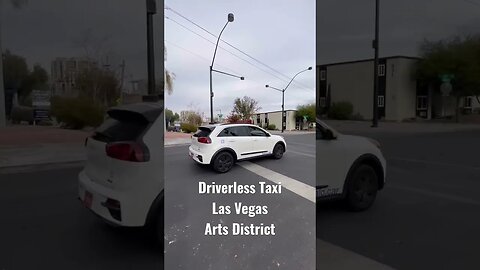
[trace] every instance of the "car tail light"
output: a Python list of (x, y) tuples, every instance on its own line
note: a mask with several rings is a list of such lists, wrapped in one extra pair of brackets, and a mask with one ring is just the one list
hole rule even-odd
[(211, 139), (208, 137), (200, 137), (196, 140), (200, 143), (209, 144), (211, 143)]
[(148, 148), (144, 145), (139, 143), (133, 142), (118, 142), (114, 143), (110, 143), (106, 145), (106, 153), (109, 157), (120, 160), (136, 162), (144, 162), (149, 161), (149, 153)]

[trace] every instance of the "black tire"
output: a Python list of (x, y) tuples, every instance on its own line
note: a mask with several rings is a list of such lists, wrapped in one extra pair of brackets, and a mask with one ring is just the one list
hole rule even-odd
[(159, 245), (162, 249), (163, 251), (164, 245), (164, 211), (159, 211), (159, 213), (157, 215), (155, 223), (155, 237), (157, 245)]
[(285, 151), (285, 148), (281, 143), (277, 143), (274, 147), (274, 148), (272, 152), (272, 157), (275, 159), (280, 159), (282, 158)]
[(229, 171), (233, 166), (235, 162), (234, 156), (229, 152), (228, 151), (224, 151), (219, 153), (214, 157), (214, 159), (212, 163), (212, 168), (217, 172), (221, 173), (225, 173)]
[(375, 200), (378, 189), (378, 176), (375, 171), (371, 166), (365, 165), (359, 165), (353, 172), (348, 180), (346, 190), (346, 203), (350, 210), (355, 211), (363, 211), (371, 207), (371, 206)]

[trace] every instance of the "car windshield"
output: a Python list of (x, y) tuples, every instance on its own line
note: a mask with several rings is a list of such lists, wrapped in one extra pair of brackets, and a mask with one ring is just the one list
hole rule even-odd
[(317, 117), (316, 122), (316, 124), (319, 126), (316, 128), (321, 129), (327, 129), (331, 130), (334, 134), (338, 134), (339, 132), (335, 129), (329, 126), (325, 123), (319, 119)]
[(196, 137), (208, 137), (215, 128), (214, 126), (210, 126), (206, 127), (199, 127), (197, 131), (193, 136)]

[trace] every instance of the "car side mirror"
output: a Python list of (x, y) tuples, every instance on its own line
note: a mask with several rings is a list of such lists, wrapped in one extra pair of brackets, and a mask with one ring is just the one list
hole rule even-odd
[(331, 140), (336, 139), (336, 137), (333, 133), (332, 130), (328, 129), (327, 128), (324, 132), (324, 137), (323, 139), (327, 140)]

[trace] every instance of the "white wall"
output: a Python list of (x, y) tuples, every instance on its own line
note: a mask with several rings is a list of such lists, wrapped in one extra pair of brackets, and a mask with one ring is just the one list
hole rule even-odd
[(331, 102), (350, 101), (353, 105), (354, 114), (359, 113), (366, 119), (371, 119), (373, 112), (373, 70), (374, 66), (373, 61), (361, 62), (327, 66), (327, 88), (330, 83), (331, 89)]
[(404, 58), (393, 58), (387, 60), (387, 69), (386, 80), (387, 84), (386, 97), (386, 120), (401, 121), (410, 118), (416, 118), (416, 80), (413, 75), (413, 71), (417, 60)]

